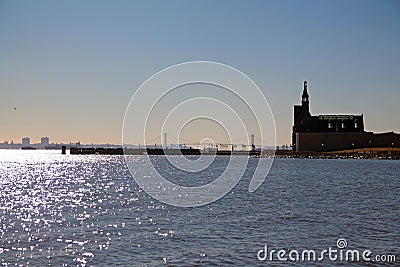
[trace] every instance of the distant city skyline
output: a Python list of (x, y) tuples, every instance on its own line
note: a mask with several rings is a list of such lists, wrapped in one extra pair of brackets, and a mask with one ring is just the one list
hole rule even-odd
[(48, 135), (51, 143), (73, 142), (121, 144), (122, 121), (126, 107), (135, 90), (150, 76), (168, 66), (192, 60), (210, 60), (230, 65), (242, 71), (257, 83), (269, 102), (275, 119), (277, 131), (277, 145), (290, 144), (293, 121), (293, 105), (300, 103), (303, 81), (308, 80), (311, 114), (364, 114), (365, 130), (377, 132), (400, 131), (399, 105), (400, 93), (400, 34), (400, 3), (396, 1), (326, 1), (199, 1), (195, 2), (169, 1), (122, 1), (117, 3), (104, 1), (47, 1), (24, 2), (4, 0), (0, 4), (0, 142), (19, 142), (28, 135), (33, 143)]

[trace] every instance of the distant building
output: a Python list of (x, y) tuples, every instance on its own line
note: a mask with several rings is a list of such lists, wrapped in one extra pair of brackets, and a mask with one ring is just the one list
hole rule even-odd
[(42, 137), (41, 140), (41, 146), (43, 146), (44, 147), (49, 145), (49, 137)]
[(304, 81), (302, 99), (301, 105), (294, 105), (294, 119), (292, 135), (292, 139), (293, 151), (301, 152), (302, 151), (332, 151), (350, 149), (374, 147), (400, 147), (400, 135), (392, 132), (380, 134), (375, 134), (371, 132), (365, 132), (364, 127), (363, 115), (322, 115), (312, 116), (309, 109), (309, 95), (307, 89), (307, 81)]
[(23, 138), (22, 139), (22, 147), (29, 147), (30, 145), (30, 138), (29, 137), (25, 137)]

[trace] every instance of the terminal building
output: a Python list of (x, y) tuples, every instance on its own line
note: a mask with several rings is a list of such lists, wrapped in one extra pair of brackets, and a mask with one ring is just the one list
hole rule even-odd
[(294, 120), (292, 134), (292, 139), (293, 151), (300, 152), (306, 152), (336, 151), (353, 149), (379, 147), (386, 148), (400, 147), (400, 135), (393, 132), (378, 134), (364, 131), (364, 120), (363, 115), (311, 115), (309, 104), (309, 96), (307, 86), (307, 81), (304, 81), (303, 91), (301, 105), (294, 105)]

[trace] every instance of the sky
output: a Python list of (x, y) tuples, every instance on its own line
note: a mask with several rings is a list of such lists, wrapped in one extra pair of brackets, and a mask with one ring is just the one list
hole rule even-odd
[(169, 66), (188, 61), (199, 60), (220, 62), (231, 66), (245, 73), (258, 85), (268, 101), (275, 119), (278, 145), (290, 144), (293, 119), (293, 105), (300, 103), (303, 81), (308, 80), (311, 114), (364, 114), (366, 130), (375, 132), (400, 131), (399, 101), (400, 97), (400, 1), (343, 0), (335, 1), (152, 1), (17, 1), (0, 0), (0, 142), (7, 141), (21, 142), (22, 137), (29, 136), (33, 142), (39, 142), (41, 136), (50, 136), (50, 142), (113, 143), (120, 144), (124, 114), (130, 99), (138, 87), (152, 75)]

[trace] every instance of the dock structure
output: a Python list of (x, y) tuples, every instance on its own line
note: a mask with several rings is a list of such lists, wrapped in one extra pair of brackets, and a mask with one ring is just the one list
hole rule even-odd
[[(75, 155), (88, 155), (92, 154), (105, 155), (199, 155), (222, 155), (255, 156), (260, 156), (262, 151), (261, 147), (256, 148), (255, 141), (255, 135), (251, 133), (250, 140), (251, 144), (217, 143), (204, 144), (185, 139), (179, 138), (182, 143), (168, 145), (167, 133), (163, 133), (163, 135), (149, 140), (144, 147), (131, 145), (126, 146), (110, 147), (87, 147), (78, 146), (74, 147), (70, 146), (70, 154)], [(155, 145), (150, 145), (153, 141), (160, 140), (161, 137), (161, 145), (153, 144)]]
[(219, 150), (211, 151), (192, 148), (180, 149), (173, 149), (151, 148), (94, 148), (76, 148), (70, 147), (70, 154), (75, 155), (138, 155), (229, 155), (252, 156), (258, 156), (261, 154), (261, 150), (241, 151)]

